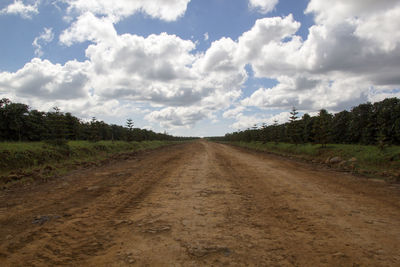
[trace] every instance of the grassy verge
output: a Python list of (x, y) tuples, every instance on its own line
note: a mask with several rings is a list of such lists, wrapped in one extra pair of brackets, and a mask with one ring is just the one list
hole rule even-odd
[(153, 149), (163, 146), (172, 144), (175, 142), (165, 141), (127, 142), (119, 141), (114, 142), (108, 141), (92, 142), (84, 141), (70, 141), (64, 146), (56, 146), (48, 144), (44, 142), (6, 142), (0, 143), (0, 186), (5, 187), (11, 184), (20, 183), (29, 183), (35, 180), (45, 180), (49, 178), (83, 166), (84, 167), (100, 164), (111, 157), (123, 158), (123, 154), (144, 150)]
[(230, 144), (251, 149), (268, 152), (285, 156), (293, 157), (317, 163), (328, 165), (334, 168), (346, 170), (368, 176), (390, 180), (400, 181), (400, 146), (396, 146), (386, 147), (383, 151), (375, 146), (336, 144), (330, 144), (323, 148), (321, 145), (305, 144), (296, 145), (285, 143), (274, 143), (250, 142), (232, 142)]

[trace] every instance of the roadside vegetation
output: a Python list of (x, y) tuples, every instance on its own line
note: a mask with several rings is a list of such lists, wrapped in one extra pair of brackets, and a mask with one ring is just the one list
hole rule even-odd
[(0, 142), (0, 184), (3, 188), (16, 183), (21, 183), (28, 184), (35, 181), (45, 181), (50, 178), (60, 175), (72, 170), (82, 168), (88, 168), (94, 166), (100, 166), (112, 160), (121, 160), (130, 158), (140, 151), (158, 148), (164, 146), (179, 143), (176, 141), (146, 141), (138, 142), (134, 141), (130, 142), (124, 141), (101, 141), (97, 142), (83, 141), (69, 141), (63, 145), (55, 145), (44, 142)]
[(135, 128), (132, 119), (127, 119), (126, 126), (108, 124), (93, 117), (90, 121), (81, 120), (70, 113), (63, 113), (58, 107), (54, 107), (52, 111), (46, 112), (30, 109), (28, 105), (21, 103), (14, 103), (7, 99), (0, 99), (0, 185), (3, 186), (11, 183), (20, 182), (28, 183), (35, 180), (45, 180), (53, 176), (61, 174), (69, 170), (92, 165), (101, 164), (111, 159), (125, 158), (138, 151), (146, 149), (151, 149), (181, 141), (191, 140), (191, 137), (177, 137), (164, 133), (158, 133), (145, 129)]
[(0, 141), (17, 141), (21, 142), (38, 141), (46, 141), (50, 143), (61, 145), (67, 141), (76, 140), (85, 140), (95, 142), (104, 140), (121, 141), (147, 141), (156, 140), (177, 141), (191, 139), (186, 137), (177, 137), (164, 133), (156, 133), (153, 131), (145, 129), (135, 128), (132, 119), (127, 118), (126, 127), (113, 124), (108, 124), (93, 117), (90, 121), (85, 121), (78, 118), (69, 113), (63, 113), (58, 107), (54, 107), (52, 111), (48, 112), (44, 112), (32, 109), (28, 105), (21, 103), (14, 103), (5, 98), (0, 100)]
[(361, 104), (348, 111), (342, 111), (335, 114), (331, 114), (322, 108), (316, 116), (311, 116), (307, 113), (300, 117), (298, 111), (293, 106), (289, 121), (281, 124), (276, 121), (270, 125), (264, 124), (240, 131), (227, 134), (222, 137), (210, 137), (208, 140), (229, 142), (238, 145), (259, 150), (273, 152), (278, 154), (295, 156), (340, 168), (369, 175), (388, 177), (392, 179), (400, 180), (400, 98), (389, 98), (379, 102)]
[(380, 150), (377, 146), (360, 145), (350, 144), (328, 144), (324, 147), (316, 144), (298, 144), (267, 142), (269, 143), (257, 142), (227, 142), (230, 144), (255, 150), (267, 152), (287, 157), (291, 157), (317, 164), (323, 164), (330, 167), (364, 175), (375, 178), (383, 178), (390, 181), (400, 181), (400, 146), (393, 146), (389, 147), (384, 150)]

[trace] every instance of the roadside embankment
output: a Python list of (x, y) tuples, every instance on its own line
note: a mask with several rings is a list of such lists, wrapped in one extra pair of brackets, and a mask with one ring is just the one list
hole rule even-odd
[(145, 141), (141, 142), (107, 141), (92, 142), (86, 141), (71, 141), (63, 145), (54, 145), (44, 142), (4, 142), (0, 143), (0, 185), (3, 187), (18, 182), (29, 183), (36, 180), (45, 180), (51, 177), (62, 174), (70, 170), (76, 169), (80, 167), (87, 167), (104, 164), (107, 160), (125, 158), (139, 151), (153, 149), (163, 146), (177, 143), (170, 141)]
[(392, 146), (381, 149), (375, 146), (358, 145), (348, 144), (329, 144), (324, 147), (320, 145), (310, 144), (300, 144), (278, 143), (270, 142), (266, 143), (258, 142), (224, 142), (224, 143), (246, 148), (275, 154), (286, 157), (290, 157), (310, 162), (316, 164), (322, 164), (337, 169), (351, 172), (373, 178), (380, 178), (389, 181), (400, 181), (400, 146)]

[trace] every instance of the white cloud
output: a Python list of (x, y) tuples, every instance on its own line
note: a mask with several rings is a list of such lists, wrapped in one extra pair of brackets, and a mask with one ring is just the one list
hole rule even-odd
[[(220, 108), (229, 107), (230, 103), (240, 96), (240, 88), (247, 76), (243, 65), (238, 64), (233, 60), (237, 44), (230, 39), (222, 39), (213, 43), (205, 54), (192, 54), (195, 44), (191, 41), (182, 39), (177, 36), (163, 33), (159, 35), (151, 35), (146, 38), (135, 35), (127, 34), (117, 36), (112, 43), (100, 40), (87, 48), (86, 54), (92, 64), (93, 77), (91, 85), (95, 90), (96, 94), (105, 98), (111, 98), (124, 99), (145, 102), (162, 107), (168, 107), (154, 113), (150, 117), (152, 122), (158, 120), (164, 127), (180, 127), (182, 122), (192, 122), (203, 119), (205, 114), (210, 115)], [(186, 113), (181, 111), (195, 109), (195, 113), (188, 118)], [(170, 119), (164, 121), (165, 116)]]
[(220, 38), (222, 39), (213, 42), (210, 47), (202, 57), (197, 61), (197, 66), (200, 72), (206, 72), (210, 73), (214, 72), (218, 72), (218, 74), (224, 74), (230, 75), (236, 73), (242, 69), (244, 65), (239, 63), (236, 58), (236, 53), (238, 48), (236, 42), (229, 38)]
[(398, 7), (389, 9), (380, 13), (374, 14), (370, 16), (356, 19), (357, 27), (355, 31), (355, 34), (362, 39), (364, 39), (375, 43), (375, 47), (377, 46), (382, 49), (386, 52), (391, 52), (396, 50), (400, 43), (400, 31), (398, 25), (400, 25), (400, 5), (396, 5)]
[(69, 61), (65, 65), (53, 64), (47, 60), (42, 60), (38, 58), (34, 58), (21, 69), (14, 73), (4, 72), (0, 73), (0, 92), (5, 92), (9, 91), (23, 97), (30, 98), (39, 98), (44, 100), (55, 99), (75, 99), (87, 96), (87, 86), (89, 79), (87, 71), (89, 64), (88, 62)]
[(370, 0), (337, 0), (333, 1), (317, 0), (311, 0), (309, 3), (305, 12), (308, 13), (313, 13), (315, 16), (315, 21), (319, 24), (338, 24), (349, 18), (366, 17), (388, 11), (394, 7), (399, 5), (399, 0), (386, 0), (382, 1)]
[(117, 34), (112, 22), (109, 18), (98, 18), (91, 13), (87, 12), (78, 17), (78, 18), (70, 27), (61, 34), (59, 38), (61, 43), (65, 45), (70, 46), (75, 43), (78, 43), (86, 41), (99, 42), (103, 42), (107, 41), (112, 44), (117, 38)]
[[(307, 11), (315, 14), (317, 24), (310, 28), (308, 38), (304, 40), (295, 34), (300, 25), (291, 17), (281, 18), (266, 18), (262, 20), (258, 20), (251, 30), (239, 37), (238, 46), (238, 58), (243, 62), (251, 64), (256, 76), (277, 79), (279, 84), (271, 88), (261, 88), (240, 103), (246, 106), (254, 106), (265, 109), (288, 109), (293, 105), (306, 111), (311, 111), (325, 108), (335, 111), (341, 110), (378, 97), (380, 90), (385, 94), (389, 90), (400, 87), (400, 80), (398, 74), (400, 67), (400, 28), (396, 27), (400, 12), (400, 3), (391, 1), (384, 2), (370, 1), (356, 1), (335, 1), (330, 8), (325, 8), (331, 4), (324, 1), (311, 0)], [(377, 88), (372, 95), (371, 87)]]
[(210, 40), (209, 39), (209, 33), (207, 32), (205, 33), (204, 34), (204, 41)]
[(190, 0), (151, 0), (153, 1), (145, 0), (120, 0), (116, 1), (102, 0), (65, 0), (69, 5), (69, 12), (72, 13), (76, 12), (79, 14), (90, 12), (97, 15), (107, 16), (115, 22), (132, 15), (138, 12), (142, 12), (152, 17), (167, 21), (174, 21), (183, 16)]
[(278, 4), (279, 0), (249, 0), (249, 3), (250, 7), (256, 9), (260, 12), (265, 14), (270, 12), (274, 10), (275, 6)]
[(245, 115), (242, 113), (237, 114), (236, 117), (236, 122), (231, 125), (231, 128), (238, 130), (245, 130), (254, 127), (260, 128), (263, 124), (270, 125), (274, 124), (274, 120), (275, 121), (279, 124), (287, 122), (290, 116), (290, 112), (282, 112), (272, 115), (273, 114), (268, 115), (256, 113), (256, 114), (249, 115)]
[[(252, 62), (256, 66), (260, 64), (256, 61), (260, 58), (262, 62), (266, 57), (270, 58), (270, 54), (274, 55), (275, 53), (279, 53), (280, 46), (284, 49), (290, 49), (294, 41), (290, 42), (281, 42), (286, 38), (292, 38), (299, 28), (301, 24), (298, 22), (294, 21), (293, 16), (291, 14), (283, 18), (279, 17), (267, 18), (257, 20), (252, 29), (244, 33), (239, 37), (238, 44), (237, 57), (244, 63)], [(255, 69), (257, 75), (257, 66)], [(280, 54), (275, 57), (279, 58)], [(268, 53), (267, 57), (264, 53)]]
[(43, 56), (42, 45), (48, 44), (50, 42), (54, 39), (54, 34), (52, 30), (52, 28), (44, 28), (44, 30), (39, 36), (35, 38), (32, 44), (34, 46), (35, 50), (35, 54), (38, 58), (39, 57)]
[[(38, 97), (45, 99), (87, 99), (92, 99), (89, 110), (96, 111), (94, 102), (103, 102), (110, 98), (119, 101), (129, 101), (151, 105), (160, 109), (146, 117), (153, 122), (157, 122), (170, 128), (191, 125), (205, 118), (214, 118), (216, 110), (228, 108), (241, 94), (241, 87), (248, 77), (243, 65), (234, 60), (238, 44), (227, 37), (212, 43), (211, 47), (203, 54), (193, 54), (196, 44), (189, 40), (184, 40), (177, 36), (164, 33), (143, 37), (131, 34), (118, 35), (111, 20), (106, 17), (99, 18), (88, 12), (83, 14), (66, 30), (60, 35), (60, 43), (68, 45), (88, 40), (92, 42), (86, 50), (87, 61), (81, 63), (74, 61), (68, 62), (63, 66), (38, 59), (34, 59), (20, 70), (14, 73), (0, 73), (0, 86), (11, 88), (20, 95)], [(51, 40), (49, 29), (46, 35), (36, 40), (35, 44), (39, 46), (39, 40)]]
[(134, 35), (126, 34), (117, 37), (114, 43), (102, 42), (89, 46), (86, 53), (92, 64), (93, 72), (93, 86), (96, 90), (97, 94), (109, 97), (119, 97), (156, 103), (175, 105), (189, 104), (198, 101), (205, 92), (202, 88), (196, 85), (196, 78), (189, 67), (196, 58), (190, 53), (194, 48), (194, 44), (190, 41), (186, 41), (174, 35), (170, 35), (163, 33), (159, 35), (151, 35), (146, 38)]
[(249, 97), (240, 102), (245, 106), (254, 106), (265, 109), (288, 109), (293, 106), (302, 111), (312, 111), (319, 110), (323, 108), (335, 111), (339, 111), (346, 108), (353, 106), (361, 102), (367, 102), (369, 93), (368, 83), (359, 78), (351, 78), (343, 76), (340, 78), (336, 75), (336, 79), (332, 80), (321, 76), (317, 81), (315, 76), (308, 77), (304, 76), (282, 76), (278, 78), (278, 85), (271, 88), (260, 88)]
[(15, 0), (14, 2), (1, 10), (0, 11), (0, 15), (3, 14), (8, 14), (19, 15), (23, 18), (27, 19), (31, 19), (33, 15), (37, 15), (39, 13), (38, 8), (38, 6), (40, 2), (40, 0), (34, 1), (36, 2), (32, 5), (27, 5), (21, 0)]
[(223, 118), (235, 118), (238, 114), (242, 113), (245, 109), (245, 107), (243, 106), (238, 106), (234, 108), (226, 111), (223, 114)]
[(147, 115), (145, 118), (151, 122), (159, 122), (161, 126), (168, 129), (172, 128), (181, 127), (191, 127), (197, 122), (203, 119), (210, 117), (210, 115), (208, 111), (204, 109), (197, 107), (168, 107), (159, 111), (155, 111)]

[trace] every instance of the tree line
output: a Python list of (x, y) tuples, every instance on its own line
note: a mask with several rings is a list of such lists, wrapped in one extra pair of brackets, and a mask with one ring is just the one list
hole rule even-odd
[(276, 121), (271, 125), (264, 124), (260, 127), (256, 126), (245, 130), (227, 134), (223, 137), (212, 138), (215, 140), (234, 141), (242, 141), (249, 142), (253, 141), (272, 142), (287, 142), (295, 144), (310, 143), (320, 144), (324, 146), (329, 143), (342, 144), (352, 144), (375, 145), (383, 146), (388, 145), (400, 145), (400, 99), (396, 98), (388, 98), (384, 100), (373, 104), (369, 103), (361, 104), (352, 108), (349, 112), (345, 110), (335, 114), (332, 114), (323, 109), (319, 111), (318, 115), (312, 116), (306, 113), (300, 118), (295, 107), (293, 107), (290, 113), (290, 118), (288, 122), (280, 124)]
[(156, 133), (150, 130), (135, 128), (132, 120), (128, 118), (126, 127), (113, 124), (110, 125), (93, 117), (91, 121), (85, 122), (74, 116), (70, 112), (65, 113), (60, 111), (59, 107), (54, 107), (52, 112), (44, 112), (33, 109), (30, 109), (28, 105), (21, 103), (13, 103), (8, 99), (4, 98), (0, 100), (0, 141), (57, 141), (61, 142), (69, 140), (87, 140), (92, 141), (109, 140), (132, 141), (163, 140), (168, 140), (173, 141), (178, 140), (193, 139), (186, 137), (177, 137), (164, 133)]

